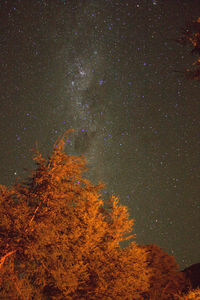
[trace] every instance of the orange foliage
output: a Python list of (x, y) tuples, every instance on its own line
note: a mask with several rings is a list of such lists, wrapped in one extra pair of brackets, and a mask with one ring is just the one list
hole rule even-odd
[(159, 247), (156, 245), (153, 244), (149, 245), (145, 245), (140, 248), (144, 249), (147, 255), (147, 262), (148, 264), (147, 269), (150, 276), (150, 287), (147, 293), (145, 293), (146, 299), (178, 299), (176, 294), (181, 294), (184, 289), (187, 282), (186, 278), (182, 272), (178, 272), (178, 266), (173, 256), (170, 256), (166, 253)]
[(37, 167), (29, 179), (16, 184), (10, 189), (0, 185), (0, 225), (1, 275), (0, 297), (4, 299), (134, 299), (141, 299), (141, 295), (149, 289), (149, 276), (146, 270), (146, 255), (144, 250), (140, 248), (133, 242), (125, 249), (120, 249), (119, 242), (132, 238), (130, 234), (132, 230), (133, 220), (129, 220), (128, 208), (119, 204), (117, 197), (112, 196), (106, 207), (99, 191), (104, 185), (93, 186), (89, 180), (83, 178), (82, 174), (86, 169), (85, 165), (86, 161), (83, 157), (70, 156), (64, 153), (65, 135), (55, 143), (51, 157), (46, 161), (37, 150), (34, 156)]
[(9, 189), (4, 186), (0, 186), (0, 247), (1, 251), (0, 264), (0, 299), (33, 299), (37, 300), (52, 299), (95, 299), (177, 299), (185, 284), (185, 280), (182, 273), (177, 272), (178, 267), (174, 259), (155, 245), (139, 246), (133, 241), (125, 248), (120, 248), (120, 242), (133, 238), (132, 230), (133, 220), (129, 219), (128, 208), (119, 204), (118, 197), (112, 196), (108, 201), (104, 201), (100, 192), (104, 185), (100, 183), (95, 186), (81, 175), (86, 170), (84, 157), (70, 156), (64, 152), (65, 134), (55, 144), (50, 158), (45, 160), (37, 149), (34, 158), (37, 168), (28, 179), (14, 185)]
[(194, 290), (191, 290), (185, 295), (179, 297), (178, 299), (181, 300), (199, 300), (200, 298), (200, 288), (198, 288)]

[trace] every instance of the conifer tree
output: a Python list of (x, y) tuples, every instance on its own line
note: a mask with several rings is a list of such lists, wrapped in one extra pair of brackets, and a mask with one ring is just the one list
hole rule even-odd
[(37, 149), (34, 157), (36, 168), (28, 179), (16, 183), (10, 188), (0, 185), (0, 299), (7, 299), (100, 299), (142, 299), (142, 295), (148, 290), (150, 275), (147, 270), (146, 252), (133, 241), (124, 250), (120, 246), (120, 242), (134, 237), (131, 233), (134, 220), (130, 220), (127, 207), (120, 205), (117, 197), (112, 196), (106, 204), (100, 192), (103, 187), (101, 183), (95, 186), (81, 174), (86, 170), (84, 157), (70, 156), (64, 152), (66, 134), (56, 141), (50, 158), (44, 159)]

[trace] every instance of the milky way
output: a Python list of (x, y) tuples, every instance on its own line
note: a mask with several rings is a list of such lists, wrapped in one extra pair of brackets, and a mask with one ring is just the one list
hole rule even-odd
[(0, 5), (2, 14), (1, 23), (1, 103), (0, 119), (1, 153), (1, 184), (11, 185), (18, 176), (26, 177), (25, 168), (32, 169), (31, 150), (37, 141), (43, 154), (48, 156), (54, 142), (62, 133), (71, 128), (76, 129), (67, 142), (66, 151), (70, 154), (84, 154), (88, 160), (89, 172), (86, 176), (96, 183), (100, 180), (106, 183), (105, 196), (113, 193), (119, 196), (121, 202), (129, 207), (131, 216), (135, 218), (135, 231), (137, 235), (137, 242), (141, 244), (155, 243), (174, 256), (182, 268), (199, 261), (198, 250), (200, 246), (199, 199), (199, 83), (186, 80), (181, 72), (190, 65), (193, 60), (187, 48), (182, 47), (175, 42), (185, 24), (199, 16), (199, 1), (151, 1), (133, 0), (116, 1), (112, 0), (90, 1), (23, 1), (1, 1)]

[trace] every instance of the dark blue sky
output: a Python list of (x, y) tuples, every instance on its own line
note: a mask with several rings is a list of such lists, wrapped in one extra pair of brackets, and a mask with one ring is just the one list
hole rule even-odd
[(42, 152), (47, 155), (58, 136), (71, 127), (77, 130), (72, 136), (66, 150), (70, 154), (85, 154), (88, 159), (89, 175), (93, 182), (100, 180), (107, 184), (106, 194), (114, 193), (120, 197), (120, 201), (130, 208), (131, 216), (135, 218), (135, 228), (138, 244), (155, 243), (174, 256), (182, 268), (199, 261), (200, 238), (199, 169), (199, 101), (200, 83), (192, 81), (187, 81), (182, 73), (173, 72), (175, 70), (182, 71), (190, 65), (195, 58), (189, 55), (190, 48), (184, 48), (175, 42), (186, 23), (196, 19), (200, 14), (200, 1), (153, 0), (111, 1), (41, 1), (0, 1), (1, 19), (1, 64), (0, 81), (1, 97), (0, 126), (1, 149), (0, 164), (1, 184), (10, 185), (19, 177), (27, 175), (23, 168), (33, 168), (31, 149), (35, 148), (36, 140)]

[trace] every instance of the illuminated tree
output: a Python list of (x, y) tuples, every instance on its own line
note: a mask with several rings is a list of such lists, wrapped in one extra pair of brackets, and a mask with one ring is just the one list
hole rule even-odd
[(161, 300), (170, 299), (180, 299), (174, 295), (180, 295), (183, 291), (186, 285), (187, 280), (182, 272), (178, 272), (178, 266), (173, 256), (169, 255), (156, 245), (151, 244), (149, 245), (140, 246), (143, 250), (144, 248), (147, 255), (147, 269), (150, 276), (150, 287), (147, 293), (145, 293), (146, 299), (163, 299)]
[(186, 26), (182, 33), (182, 36), (176, 41), (179, 43), (183, 45), (189, 44), (192, 48), (191, 53), (197, 55), (197, 58), (193, 65), (190, 69), (186, 69), (186, 76), (188, 79), (199, 80), (200, 80), (200, 16), (197, 20), (190, 23)]
[(82, 173), (86, 170), (86, 161), (83, 157), (70, 156), (64, 153), (64, 149), (66, 134), (55, 143), (51, 157), (45, 160), (37, 149), (34, 159), (37, 165), (36, 169), (27, 180), (17, 183), (9, 189), (4, 186), (0, 186), (0, 248), (1, 252), (0, 263), (0, 299), (113, 299), (141, 299), (143, 294), (149, 289), (149, 275), (147, 271), (146, 251), (132, 242), (123, 250), (119, 243), (134, 237), (131, 233), (134, 220), (130, 220), (127, 207), (118, 204), (118, 197), (112, 196), (107, 203), (103, 200), (99, 190), (103, 187), (101, 183), (95, 187), (90, 181), (82, 177)]

